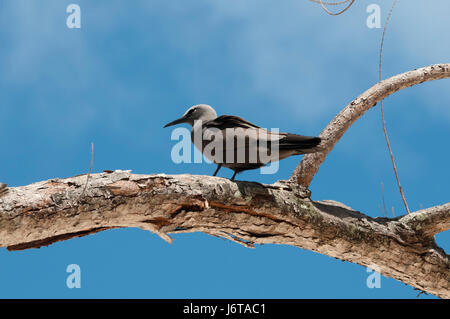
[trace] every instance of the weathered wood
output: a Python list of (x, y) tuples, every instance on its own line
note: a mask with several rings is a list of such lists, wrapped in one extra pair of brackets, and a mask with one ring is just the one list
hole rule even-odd
[(450, 298), (449, 275), (450, 265), (448, 256), (435, 243), (433, 234), (449, 229), (450, 203), (393, 219), (381, 218), (372, 218), (335, 201), (310, 201), (307, 191), (287, 182), (270, 185), (239, 181), (235, 182), (222, 178), (206, 176), (176, 175), (135, 175), (123, 170), (110, 173), (93, 174), (83, 195), (86, 176), (50, 180), (21, 187), (10, 188), (8, 192), (0, 197), (0, 246), (13, 250), (33, 248), (113, 228), (136, 227), (154, 232), (170, 243), (169, 233), (201, 232), (229, 239), (249, 247), (259, 244), (286, 244), (314, 251), (365, 266), (375, 267), (385, 276), (394, 278), (419, 289), (443, 298)]

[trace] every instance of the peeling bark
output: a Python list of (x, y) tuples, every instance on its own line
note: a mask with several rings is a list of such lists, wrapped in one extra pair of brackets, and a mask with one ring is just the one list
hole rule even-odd
[(50, 180), (21, 187), (11, 188), (0, 199), (0, 247), (6, 247), (10, 250), (19, 250), (44, 246), (59, 241), (82, 236), (113, 228), (136, 227), (156, 233), (170, 243), (169, 233), (201, 232), (231, 240), (250, 248), (257, 244), (285, 244), (315, 251), (332, 257), (370, 267), (375, 267), (385, 276), (394, 278), (421, 290), (443, 298), (450, 298), (449, 276), (450, 264), (448, 255), (436, 245), (432, 235), (449, 229), (449, 204), (431, 208), (393, 219), (383, 218), (372, 218), (335, 201), (311, 201), (308, 192), (294, 183), (282, 182), (270, 185), (239, 181), (235, 182), (220, 177), (181, 175), (135, 175), (123, 170), (110, 173), (93, 174), (89, 184), (81, 197), (87, 176)]

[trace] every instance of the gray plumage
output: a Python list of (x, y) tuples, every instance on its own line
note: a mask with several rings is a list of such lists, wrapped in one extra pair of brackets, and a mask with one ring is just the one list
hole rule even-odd
[[(271, 162), (280, 160), (290, 156), (316, 152), (320, 150), (319, 146), (321, 139), (317, 137), (305, 136), (287, 133), (280, 133), (268, 131), (254, 124), (236, 116), (225, 115), (218, 117), (214, 109), (208, 105), (201, 104), (190, 107), (181, 118), (167, 124), (164, 127), (185, 123), (192, 125), (191, 139), (195, 147), (210, 160), (218, 165), (214, 177), (222, 166), (234, 170), (233, 181), (236, 174), (246, 170), (259, 168)], [(216, 147), (208, 153), (208, 145), (213, 142)]]

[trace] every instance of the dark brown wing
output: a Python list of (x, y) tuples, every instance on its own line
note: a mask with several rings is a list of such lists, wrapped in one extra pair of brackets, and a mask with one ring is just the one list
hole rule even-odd
[(204, 127), (208, 128), (209, 127), (213, 127), (222, 130), (229, 128), (239, 128), (237, 127), (246, 128), (258, 128), (260, 127), (256, 125), (237, 116), (223, 115), (213, 120), (209, 121), (204, 124)]

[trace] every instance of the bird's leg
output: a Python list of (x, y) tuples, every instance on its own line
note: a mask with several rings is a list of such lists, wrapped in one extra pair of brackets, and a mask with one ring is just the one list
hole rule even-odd
[(234, 173), (231, 179), (231, 181), (234, 181), (234, 179), (237, 173), (237, 171), (234, 171)]
[(218, 164), (217, 168), (213, 175), (214, 176), (216, 176), (222, 166), (222, 164)]

